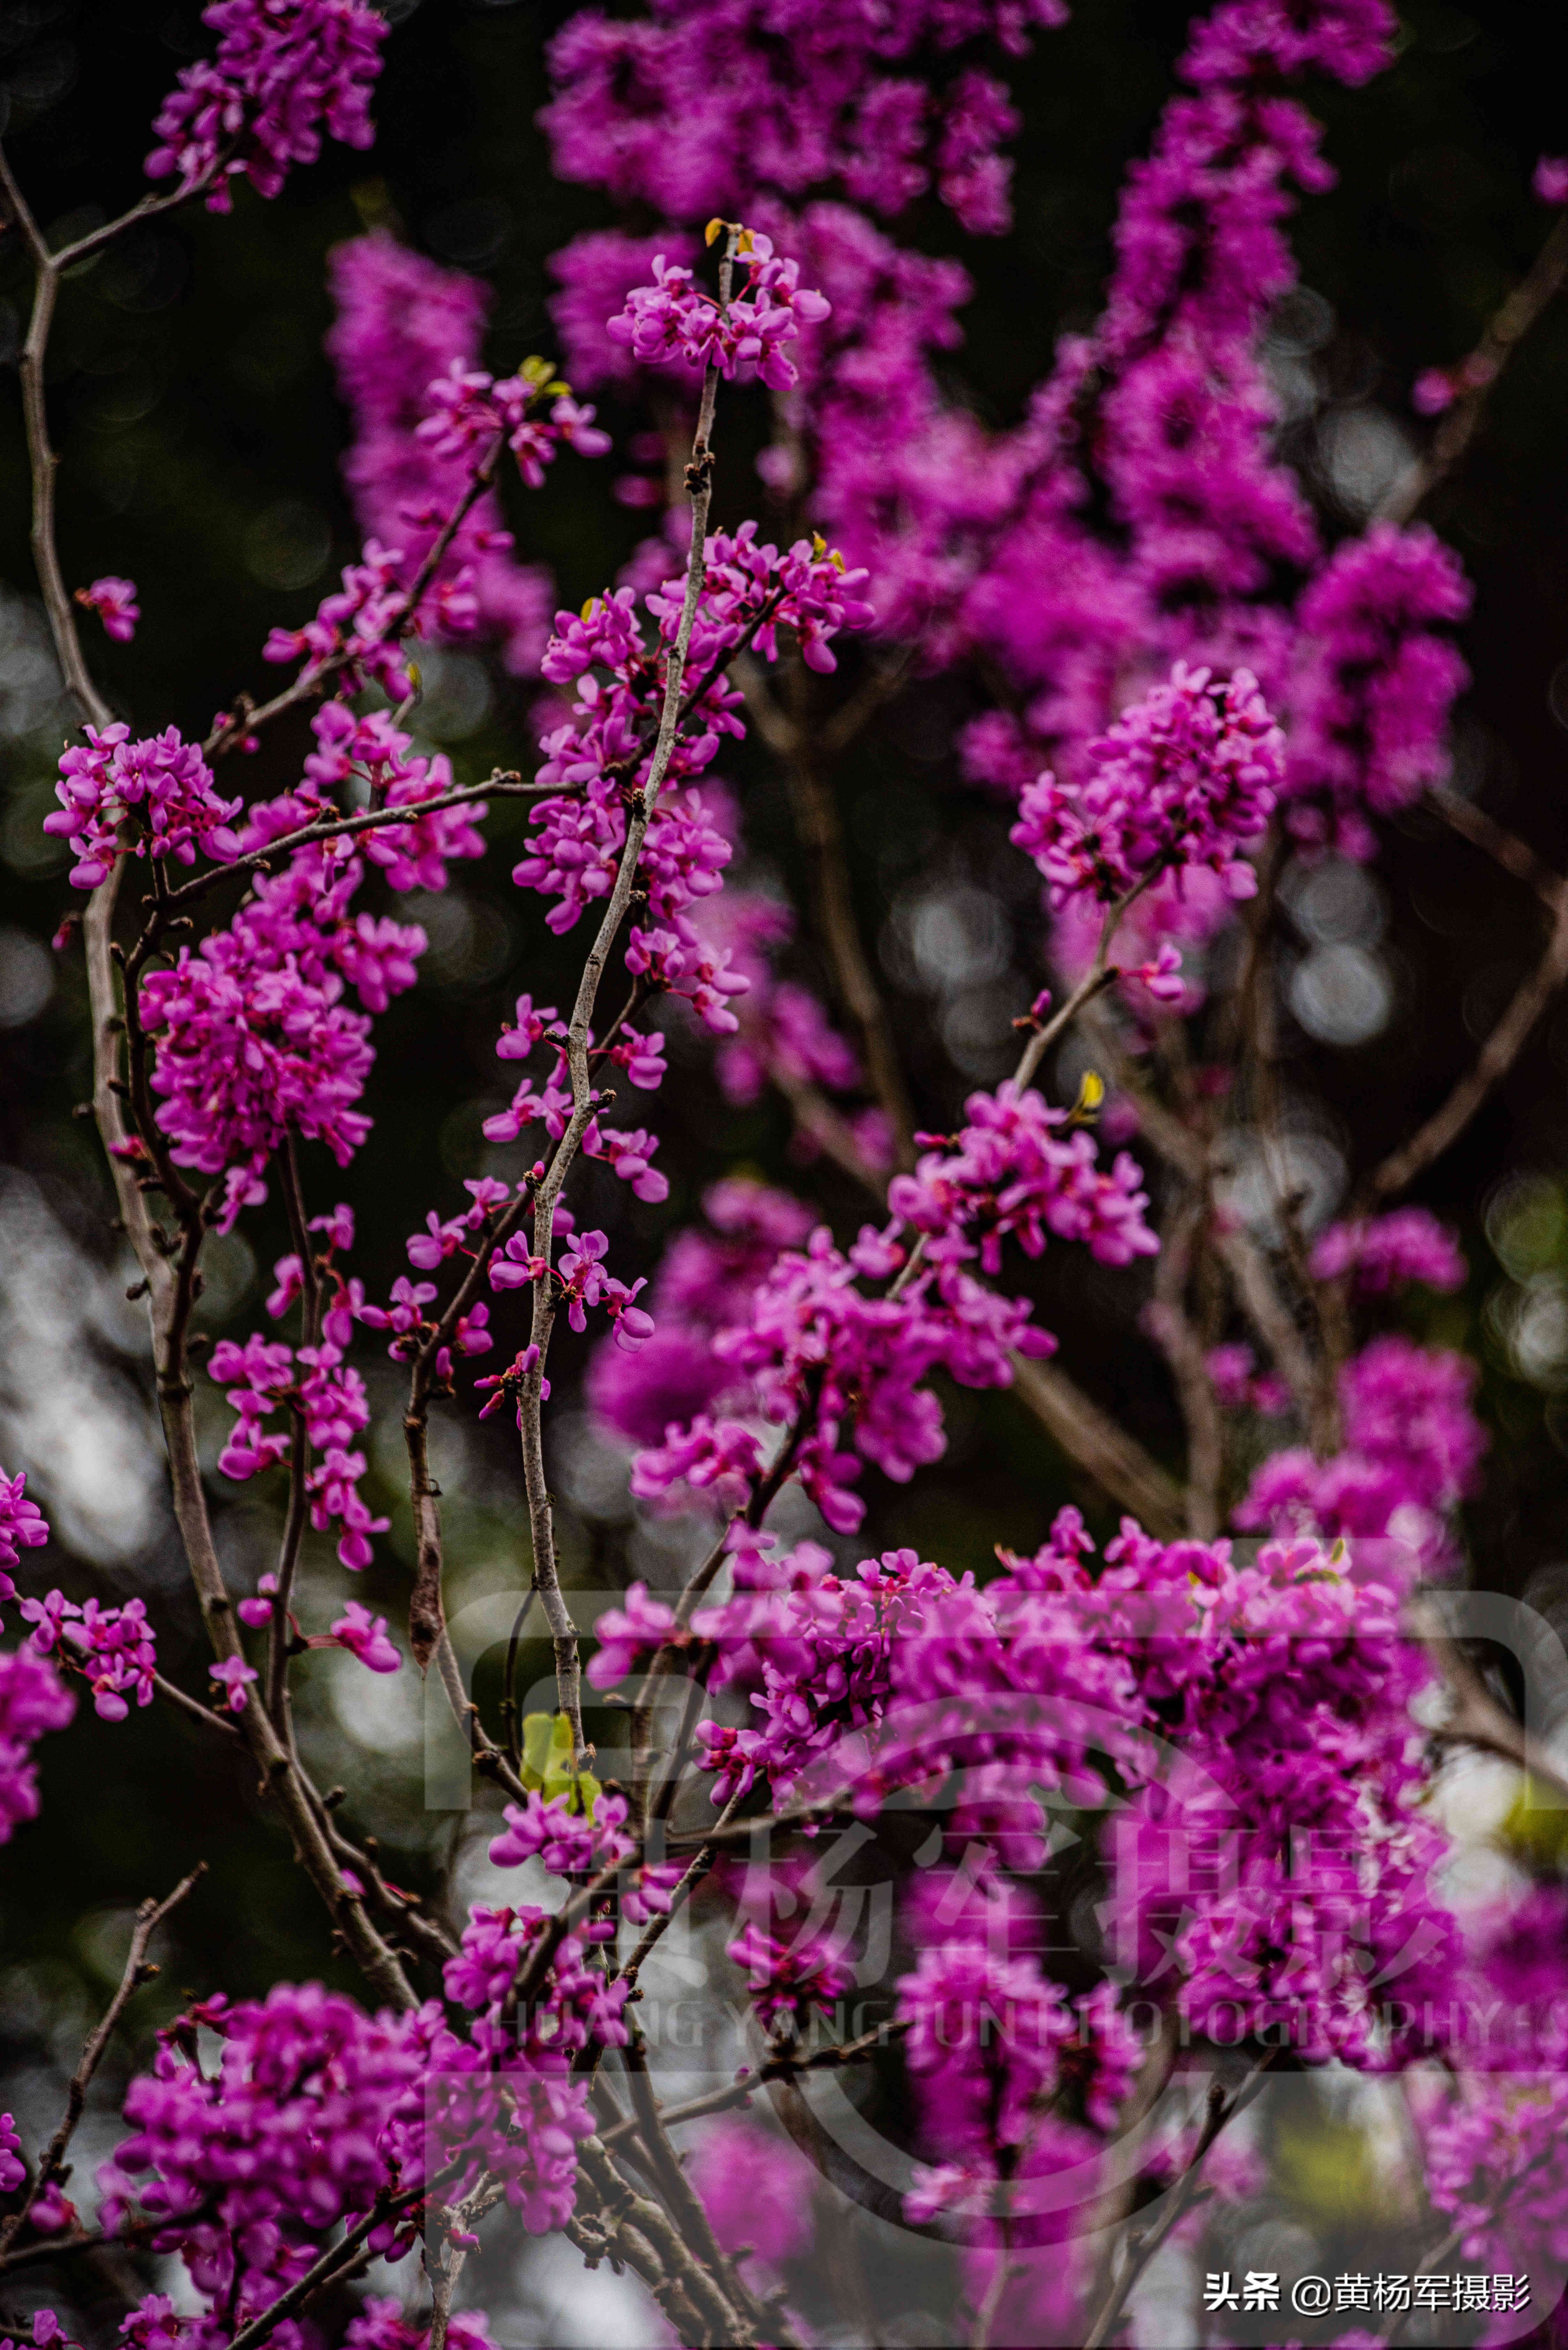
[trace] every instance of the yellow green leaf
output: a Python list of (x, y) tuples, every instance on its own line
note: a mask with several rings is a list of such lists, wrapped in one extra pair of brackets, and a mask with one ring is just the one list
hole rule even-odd
[(1084, 1072), (1078, 1092), (1071, 1115), (1075, 1121), (1087, 1122), (1096, 1117), (1104, 1102), (1106, 1089), (1105, 1080), (1093, 1069)]

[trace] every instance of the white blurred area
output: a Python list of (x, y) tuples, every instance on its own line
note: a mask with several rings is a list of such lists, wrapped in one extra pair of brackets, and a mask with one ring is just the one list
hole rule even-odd
[(140, 1352), (146, 1342), (145, 1315), (125, 1300), (126, 1274), (104, 1270), (76, 1245), (31, 1177), (12, 1167), (0, 1167), (0, 1459), (10, 1474), (26, 1468), (29, 1490), (69, 1548), (99, 1565), (121, 1565), (148, 1550), (162, 1517), (161, 1451), (151, 1406), (114, 1358)]

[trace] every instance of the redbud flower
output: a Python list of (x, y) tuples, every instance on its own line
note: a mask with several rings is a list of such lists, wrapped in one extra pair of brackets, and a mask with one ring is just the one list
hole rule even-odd
[(369, 94), (380, 68), (379, 45), (388, 32), (387, 20), (360, 0), (213, 0), (202, 19), (221, 36), (215, 57), (182, 68), (153, 126), (158, 143), (145, 167), (153, 180), (175, 177), (188, 187), (217, 172), (205, 200), (207, 210), (223, 213), (231, 209), (230, 177), (243, 172), (265, 198), (277, 195), (293, 163), (315, 161), (320, 151), (320, 122), (341, 142), (363, 150), (373, 142)]
[(213, 1663), (209, 1668), (210, 1679), (223, 1685), (226, 1691), (226, 1709), (236, 1713), (244, 1711), (248, 1701), (245, 1685), (259, 1679), (256, 1670), (236, 1655)]
[(343, 1615), (331, 1625), (331, 1637), (336, 1643), (357, 1657), (370, 1671), (384, 1674), (400, 1670), (402, 1660), (400, 1653), (388, 1635), (386, 1617), (371, 1617), (369, 1611), (358, 1603), (348, 1601)]
[(1426, 416), (1437, 415), (1451, 404), (1456, 395), (1456, 388), (1451, 375), (1445, 369), (1428, 369), (1417, 377), (1411, 391), (1411, 404), (1417, 413)]
[(121, 643), (130, 641), (140, 615), (134, 581), (110, 575), (94, 580), (89, 587), (75, 590), (75, 600), (86, 608), (99, 613), (108, 637)]
[(269, 1571), (259, 1578), (256, 1595), (239, 1600), (237, 1611), (243, 1622), (254, 1628), (265, 1627), (272, 1622), (275, 1613), (274, 1598), (278, 1587), (278, 1575)]

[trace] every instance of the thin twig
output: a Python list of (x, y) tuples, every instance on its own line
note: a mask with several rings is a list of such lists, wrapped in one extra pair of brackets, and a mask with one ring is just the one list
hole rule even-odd
[(1508, 1075), (1548, 1003), (1568, 978), (1568, 883), (1559, 884), (1550, 936), (1538, 963), (1521, 983), (1471, 1065), (1454, 1086), (1446, 1099), (1407, 1142), (1386, 1158), (1372, 1173), (1365, 1188), (1374, 1200), (1383, 1201), (1398, 1194), (1458, 1139), (1495, 1087)]
[(1224, 1462), (1223, 1427), (1201, 1340), (1188, 1316), (1185, 1301), (1194, 1251), (1206, 1213), (1200, 1197), (1182, 1203), (1168, 1222), (1156, 1269), (1154, 1295), (1146, 1325), (1167, 1357), (1188, 1433), (1187, 1529), (1199, 1540), (1210, 1540), (1220, 1532), (1220, 1492)]
[(1191, 2205), (1205, 2158), (1226, 2125), (1252, 2101), (1277, 2052), (1270, 2049), (1256, 2063), (1235, 2092), (1228, 2095), (1219, 2082), (1211, 2084), (1204, 2122), (1196, 2147), (1181, 2174), (1165, 2198), (1159, 2218), (1131, 2240), (1121, 2273), (1111, 2290), (1085, 2339), (1083, 2350), (1101, 2350), (1120, 2317), (1132, 2289)]
[(1503, 1758), (1532, 1779), (1551, 1787), (1568, 1803), (1568, 1775), (1519, 1721), (1490, 1696), (1479, 1672), (1442, 1621), (1434, 1603), (1416, 1602), (1411, 1607), (1410, 1633), (1429, 1648), (1450, 1690), (1454, 1705), (1435, 1734), (1445, 1742), (1460, 1742)]
[[(667, 2130), (681, 2123), (748, 2104), (762, 2087), (777, 2079), (812, 2071), (842, 2068), (902, 2039), (912, 2026), (912, 2019), (894, 2019), (872, 2028), (853, 2041), (803, 2054), (783, 2050), (768, 2057), (763, 2064), (724, 2087), (661, 2109), (661, 2122)], [(604, 2134), (607, 2146), (635, 2134), (639, 2125), (633, 2116)]]
[(1444, 413), (1424, 454), (1395, 480), (1377, 509), (1378, 517), (1402, 525), (1409, 521), (1423, 502), (1463, 458), (1481, 421), (1490, 395), (1514, 351), (1568, 278), (1568, 216), (1559, 216), (1531, 268), (1494, 314), (1472, 353), (1454, 372), (1467, 386)]
[(232, 1742), (243, 1742), (243, 1735), (235, 1722), (193, 1698), (160, 1674), (153, 1673), (153, 1685), (158, 1694), (172, 1704), (184, 1714), (216, 1731)]
[(225, 882), (251, 871), (269, 871), (275, 860), (314, 844), (371, 830), (389, 830), (412, 824), (433, 813), (496, 797), (535, 797), (547, 789), (558, 796), (570, 797), (570, 787), (526, 783), (508, 770), (476, 784), (395, 807), (374, 809), (319, 821), (278, 837), (263, 847), (212, 868), (170, 892), (163, 905), (171, 915)]
[(1532, 849), (1468, 799), (1445, 786), (1429, 786), (1427, 801), (1451, 828), (1491, 857), (1503, 869), (1532, 889), (1554, 915), (1563, 887), (1562, 879)]
[(65, 2156), (85, 2110), (88, 2089), (131, 1995), (159, 1970), (146, 1963), (146, 1951), (155, 1929), (184, 1900), (205, 1873), (205, 1863), (201, 1863), (161, 1901), (148, 1898), (139, 1909), (119, 1984), (98, 2025), (88, 2036), (67, 2087), (66, 2109), (17, 2210), (0, 2223), (0, 2257), (9, 2250), (43, 2189), (65, 2176)]
[[(676, 746), (685, 671), (704, 573), (704, 557), (714, 463), (711, 443), (718, 377), (712, 365), (707, 369), (687, 479), (691, 510), (691, 533), (680, 617), (666, 660), (662, 710), (647, 778), (631, 804), (618, 874), (583, 970), (568, 1029), (567, 1050), (574, 1110), (534, 1201), (534, 1250), (547, 1266), (553, 1263), (556, 1202), (598, 1101), (592, 1088), (589, 1064), (592, 1021), (598, 988), (632, 894), (646, 833)], [(552, 1637), (559, 1703), (573, 1742), (573, 1771), (580, 1771), (586, 1755), (581, 1707), (581, 1671), (576, 1627), (563, 1593), (556, 1555), (552, 1501), (545, 1482), (542, 1425), (543, 1383), (556, 1305), (548, 1273), (535, 1286), (531, 1333), (535, 1361), (520, 1385), (519, 1420), (533, 1547), (533, 1578)], [(732, 229), (721, 277), (721, 301), (727, 302), (736, 233)]]
[[(381, 642), (397, 641), (415, 629), (421, 605), (465, 518), (493, 484), (505, 438), (500, 436), (482, 465), (471, 475), (463, 492), (421, 561), (393, 626), (382, 632)], [(294, 682), (265, 704), (245, 707), (242, 715), (225, 717), (213, 728), (201, 747), (210, 760), (222, 756), (245, 737), (303, 702), (319, 694), (325, 681), (363, 656), (364, 647), (352, 651), (346, 648), (324, 660), (317, 668), (306, 668)]]
[(235, 2334), (228, 2350), (256, 2350), (284, 2320), (309, 2303), (355, 2264), (353, 2259), (370, 2235), (398, 2213), (424, 2199), (460, 2168), (466, 2157), (460, 2156), (427, 2181), (389, 2197), (379, 2198), (373, 2207), (281, 2295)]

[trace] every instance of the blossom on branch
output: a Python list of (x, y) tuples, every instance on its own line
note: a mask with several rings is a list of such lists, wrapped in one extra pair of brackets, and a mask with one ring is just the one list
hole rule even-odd
[(373, 144), (369, 98), (380, 68), (379, 48), (389, 28), (386, 18), (363, 0), (213, 0), (202, 20), (221, 36), (214, 57), (182, 68), (153, 126), (159, 143), (146, 161), (147, 174), (154, 180), (177, 178), (182, 189), (207, 186), (206, 209), (225, 213), (232, 206), (231, 179), (243, 173), (264, 198), (276, 196), (294, 164), (315, 162), (320, 151), (322, 122), (333, 137), (358, 150)]
[(75, 600), (85, 608), (98, 613), (108, 637), (118, 642), (130, 642), (140, 617), (135, 582), (110, 574), (94, 580), (88, 588), (75, 590)]
[(1108, 905), (1173, 868), (1208, 867), (1220, 876), (1232, 898), (1247, 898), (1256, 890), (1256, 874), (1241, 851), (1263, 832), (1283, 775), (1284, 742), (1251, 673), (1243, 670), (1222, 681), (1178, 662), (1168, 685), (1157, 686), (1088, 748), (1086, 779), (1065, 785), (1047, 772), (1024, 790), (1012, 838), (1033, 857), (1048, 881), (1054, 907), (1083, 894)]

